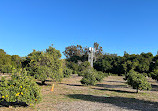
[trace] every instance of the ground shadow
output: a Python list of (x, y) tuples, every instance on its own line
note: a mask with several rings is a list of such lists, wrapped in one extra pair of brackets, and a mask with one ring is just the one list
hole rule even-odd
[(97, 88), (93, 88), (91, 89), (99, 90), (108, 91), (112, 91), (122, 93), (135, 93), (137, 92), (126, 91), (113, 89), (108, 89), (104, 88), (104, 89)]
[(4, 100), (0, 100), (1, 102), (0, 103), (0, 107), (7, 107), (11, 106), (16, 107), (27, 107), (28, 105), (24, 102), (8, 102)]
[(74, 84), (67, 84), (65, 85), (74, 86), (82, 86), (84, 85)]
[(127, 85), (113, 85), (101, 84), (96, 84), (95, 86), (108, 88), (128, 88)]
[(151, 84), (152, 87), (151, 91), (158, 91), (158, 85)]
[(51, 86), (53, 84), (46, 84), (48, 83), (43, 84), (40, 82), (35, 82), (40, 86)]
[(52, 80), (44, 80), (47, 82), (52, 82)]
[(76, 94), (69, 94), (71, 95), (66, 95), (70, 98), (76, 99), (80, 99), (86, 101), (96, 102), (103, 103), (107, 103), (112, 104), (119, 107), (126, 109), (138, 110), (143, 111), (158, 111), (158, 102), (153, 102), (141, 100), (133, 98), (116, 97), (110, 97), (98, 96), (92, 95)]
[(105, 82), (109, 82), (120, 83), (125, 83), (127, 82), (117, 81), (107, 81)]
[(72, 86), (83, 86), (85, 85), (75, 84), (70, 84), (60, 83), (58, 84), (62, 84)]

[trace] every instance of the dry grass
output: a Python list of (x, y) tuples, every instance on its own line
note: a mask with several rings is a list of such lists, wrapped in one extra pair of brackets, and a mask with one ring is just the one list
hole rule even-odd
[(66, 78), (60, 83), (55, 83), (54, 93), (50, 91), (52, 83), (48, 81), (47, 80), (47, 85), (43, 86), (40, 86), (42, 90), (41, 91), (43, 96), (43, 100), (40, 103), (33, 107), (26, 107), (28, 108), (20, 107), (13, 108), (0, 107), (0, 111), (12, 111), (16, 110), (23, 111), (57, 111), (61, 110), (62, 111), (75, 111), (98, 110), (103, 111), (107, 110), (113, 111), (136, 110), (147, 111), (149, 110), (158, 111), (158, 82), (155, 81), (151, 79), (149, 79), (150, 83), (152, 83), (153, 89), (150, 91), (142, 91), (137, 94), (135, 90), (125, 84), (125, 82), (122, 77), (116, 76), (110, 76), (106, 78), (100, 83), (99, 83), (95, 86), (84, 86), (80, 84), (80, 81), (81, 77), (76, 76), (78, 75), (74, 75), (70, 78)]

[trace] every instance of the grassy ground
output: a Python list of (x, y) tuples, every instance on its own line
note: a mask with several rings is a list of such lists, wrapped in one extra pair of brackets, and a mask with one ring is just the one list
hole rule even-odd
[(47, 85), (41, 86), (41, 91), (43, 96), (43, 100), (38, 104), (36, 106), (26, 107), (11, 107), (9, 108), (1, 106), (0, 111), (4, 111), (2, 110), (9, 111), (17, 110), (24, 111), (34, 111), (32, 110), (39, 111), (74, 111), (99, 110), (103, 111), (107, 110), (114, 111), (130, 110), (149, 111), (158, 111), (158, 82), (151, 79), (149, 79), (150, 83), (152, 84), (153, 88), (151, 91), (140, 91), (137, 95), (136, 90), (135, 90), (125, 84), (125, 82), (122, 77), (116, 76), (110, 76), (106, 78), (100, 83), (99, 83), (95, 86), (84, 86), (80, 84), (81, 77), (76, 76), (78, 75), (73, 75), (72, 77), (63, 79), (64, 80), (60, 83), (55, 83), (55, 87), (53, 92), (50, 91), (52, 83), (50, 81), (46, 81)]

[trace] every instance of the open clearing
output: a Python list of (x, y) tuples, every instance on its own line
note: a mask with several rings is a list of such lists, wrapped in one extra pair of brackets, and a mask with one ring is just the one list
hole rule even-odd
[(77, 75), (73, 75), (69, 78), (67, 78), (63, 79), (61, 83), (55, 83), (54, 93), (50, 91), (52, 83), (48, 80), (47, 85), (41, 86), (42, 98), (43, 98), (41, 102), (35, 106), (25, 107), (9, 107), (9, 108), (2, 106), (0, 106), (0, 111), (12, 111), (16, 110), (23, 111), (135, 111), (133, 110), (140, 111), (158, 111), (158, 82), (151, 79), (149, 79), (149, 80), (153, 87), (151, 91), (140, 91), (137, 95), (136, 91), (127, 85), (125, 83), (122, 76), (111, 76), (107, 77), (100, 83), (99, 83), (95, 86), (85, 86), (81, 85), (80, 81), (82, 77), (78, 77)]

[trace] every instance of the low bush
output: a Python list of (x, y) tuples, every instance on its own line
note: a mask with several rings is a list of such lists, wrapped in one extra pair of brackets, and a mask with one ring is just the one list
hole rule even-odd
[(151, 85), (147, 80), (145, 76), (132, 70), (128, 73), (127, 84), (132, 86), (132, 88), (137, 90), (137, 94), (138, 92), (138, 90), (150, 90), (151, 89)]
[(158, 81), (158, 70), (155, 70), (148, 75), (153, 79)]
[(10, 65), (3, 65), (1, 69), (1, 72), (4, 73), (10, 73), (12, 70), (12, 66)]
[(146, 73), (140, 73), (146, 77), (149, 75)]
[(87, 69), (91, 68), (90, 65), (91, 64), (87, 61), (84, 62), (79, 65), (78, 71), (78, 75), (81, 76), (83, 76), (84, 71)]
[(91, 68), (89, 68), (84, 71), (82, 71), (82, 74), (83, 78), (81, 79), (81, 83), (87, 85), (95, 85), (96, 83), (101, 81), (101, 79), (102, 81), (105, 76), (105, 73), (99, 72), (98, 73), (95, 69)]
[(70, 77), (71, 73), (72, 75), (72, 70), (68, 68), (64, 68), (63, 71), (63, 76), (67, 78)]
[(77, 63), (72, 62), (68, 62), (67, 60), (66, 65), (66, 67), (74, 71), (71, 73), (76, 74), (78, 73), (78, 67), (79, 67)]
[(107, 77), (108, 76), (107, 73), (104, 73), (101, 71), (96, 72), (98, 73), (96, 76), (96, 80), (100, 82), (101, 81), (102, 81), (105, 76)]
[(93, 69), (88, 69), (83, 72), (84, 74), (83, 75), (83, 79), (82, 77), (81, 83), (87, 85), (95, 85), (97, 83), (97, 79), (96, 78), (97, 72)]
[(1, 102), (5, 101), (9, 103), (8, 104), (12, 102), (17, 102), (17, 103), (21, 102), (25, 102), (28, 105), (37, 103), (41, 100), (40, 89), (38, 85), (36, 84), (35, 80), (31, 76), (27, 76), (26, 71), (21, 71), (17, 73), (16, 73), (11, 76), (11, 79), (7, 80), (3, 77), (1, 80), (0, 85), (0, 98)]
[(86, 70), (84, 69), (90, 68), (90, 63), (87, 61), (83, 62), (79, 65), (79, 66), (78, 70), (81, 71)]

